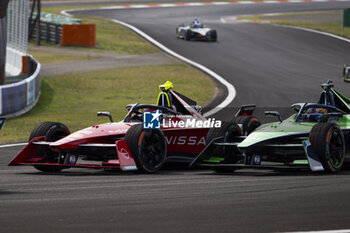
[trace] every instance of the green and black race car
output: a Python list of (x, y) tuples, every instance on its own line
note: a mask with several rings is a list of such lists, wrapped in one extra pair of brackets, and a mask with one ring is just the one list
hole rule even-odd
[(277, 116), (280, 121), (260, 125), (255, 117), (249, 116), (238, 116), (229, 124), (223, 124), (224, 128), (218, 129), (212, 129), (208, 132), (207, 145), (204, 151), (193, 161), (192, 165), (196, 165), (208, 167), (218, 172), (231, 172), (236, 169), (245, 168), (264, 168), (280, 170), (285, 168), (296, 169), (310, 169), (313, 171), (325, 171), (331, 173), (335, 173), (340, 171), (345, 161), (350, 158), (350, 99), (346, 97), (334, 89), (331, 80), (322, 85), (322, 92), (318, 103), (300, 103), (291, 105), (295, 113), (283, 121), (278, 112), (265, 112), (265, 115)]

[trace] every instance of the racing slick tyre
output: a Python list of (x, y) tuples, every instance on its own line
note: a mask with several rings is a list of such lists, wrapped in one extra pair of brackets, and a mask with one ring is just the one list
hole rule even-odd
[(246, 136), (248, 135), (261, 125), (261, 124), (258, 118), (254, 116), (237, 116), (239, 117), (234, 117), (231, 122), (238, 124), (236, 125), (241, 125), (242, 133), (242, 135)]
[[(36, 137), (45, 136), (45, 141), (49, 142), (53, 142), (58, 140), (70, 134), (68, 128), (64, 125), (60, 123), (54, 122), (42, 122), (35, 127), (31, 133), (30, 138), (29, 136), (29, 141)], [(57, 163), (59, 158), (59, 153), (53, 151), (46, 147), (38, 147), (36, 154), (41, 156), (44, 158), (39, 162), (48, 163)], [(62, 170), (62, 167), (53, 166), (37, 165), (33, 166), (38, 170), (46, 172), (58, 172)]]
[(341, 130), (337, 124), (333, 123), (317, 123), (312, 129), (310, 133), (309, 137), (312, 147), (314, 151), (318, 156), (326, 172), (331, 173), (336, 173), (340, 171), (342, 167), (344, 162), (345, 146), (344, 136)]
[(165, 161), (167, 152), (166, 140), (164, 135), (162, 131), (158, 129), (143, 129), (143, 124), (136, 124), (129, 128), (125, 136), (125, 139), (135, 161), (137, 167), (141, 172), (146, 173), (154, 173), (161, 169)]
[[(207, 144), (208, 144), (214, 139), (219, 137), (223, 137), (222, 142), (234, 142), (236, 136), (240, 136), (242, 135), (242, 131), (241, 130), (237, 124), (232, 122), (222, 122), (221, 127), (219, 128), (210, 128), (207, 135), (206, 140)], [(230, 146), (218, 146), (220, 147), (215, 147), (212, 153), (214, 157), (224, 157), (224, 163), (233, 163), (237, 162), (237, 158), (236, 155), (239, 151), (235, 148)], [(211, 169), (219, 173), (230, 173), (234, 172), (235, 169), (231, 167), (212, 167)]]
[(207, 35), (207, 40), (211, 41), (215, 41), (213, 42), (217, 41), (217, 34), (216, 30), (211, 30), (207, 33), (206, 37)]
[(191, 31), (189, 30), (187, 30), (185, 36), (185, 40), (187, 41), (191, 40)]

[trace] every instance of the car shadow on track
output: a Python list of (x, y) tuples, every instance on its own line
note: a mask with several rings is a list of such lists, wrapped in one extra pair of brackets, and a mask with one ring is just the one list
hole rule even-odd
[[(270, 177), (284, 176), (334, 176), (334, 174), (328, 174), (324, 172), (314, 172), (307, 170), (279, 170), (257, 169), (243, 169), (237, 170), (231, 173), (218, 173), (214, 171), (210, 170), (206, 168), (189, 168), (187, 164), (167, 164), (159, 171), (155, 173), (151, 174), (145, 174), (138, 171), (124, 171), (113, 169), (99, 170), (81, 169), (77, 170), (71, 169), (58, 172), (42, 172), (34, 170), (31, 172), (23, 172), (18, 174), (40, 176), (44, 175), (47, 176), (112, 176), (158, 176), (179, 175), (183, 175), (187, 174), (198, 175), (225, 176), (272, 176)], [(347, 165), (338, 173), (335, 175), (350, 175), (350, 165)]]
[(253, 176), (251, 177), (258, 176), (264, 176), (264, 177), (268, 176), (272, 177), (285, 176), (291, 176), (289, 177), (298, 176), (339, 176), (348, 175), (350, 174), (350, 170), (344, 170), (336, 174), (331, 174), (324, 172), (301, 171), (284, 171), (264, 170), (252, 170), (248, 169), (250, 170), (245, 170), (237, 171), (230, 173), (218, 173), (214, 171), (208, 171), (204, 173), (199, 174), (197, 175), (202, 175), (223, 176)]
[(29, 192), (17, 192), (2, 190), (0, 188), (0, 196), (5, 195), (11, 195), (22, 194), (26, 194)]

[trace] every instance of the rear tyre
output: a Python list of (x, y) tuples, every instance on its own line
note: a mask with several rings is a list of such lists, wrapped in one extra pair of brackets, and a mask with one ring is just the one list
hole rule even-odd
[(144, 173), (154, 173), (161, 169), (165, 161), (167, 152), (166, 141), (165, 137), (162, 131), (157, 129), (143, 129), (143, 124), (136, 124), (129, 128), (125, 136), (125, 139), (134, 159), (138, 169)]
[(254, 116), (237, 116), (239, 117), (234, 117), (232, 120), (232, 122), (242, 126), (242, 135), (246, 136), (248, 135), (261, 125), (261, 124), (258, 118)]
[[(206, 140), (207, 144), (208, 144), (213, 140), (218, 137), (222, 137), (222, 141), (220, 142), (234, 142), (236, 136), (241, 136), (242, 134), (241, 130), (238, 126), (238, 125), (232, 122), (222, 122), (222, 124), (220, 128), (211, 128), (208, 132)], [(236, 155), (239, 151), (235, 148), (230, 146), (221, 146), (219, 147), (215, 147), (212, 153), (214, 157), (224, 157), (224, 159), (223, 163), (234, 163), (238, 160)], [(212, 167), (211, 169), (219, 173), (230, 173), (234, 172), (235, 169), (231, 167)]]
[(312, 129), (309, 136), (310, 141), (313, 149), (318, 156), (326, 172), (331, 173), (336, 173), (341, 170), (344, 163), (345, 147), (344, 135), (338, 125), (333, 123), (317, 123)]
[[(58, 140), (70, 134), (68, 128), (64, 125), (60, 123), (54, 122), (42, 122), (36, 126), (29, 137), (29, 141), (36, 137), (45, 136), (45, 141), (49, 142), (53, 142)], [(36, 154), (44, 158), (39, 162), (46, 163), (57, 163), (58, 161), (59, 153), (53, 151), (46, 147), (38, 147)], [(34, 167), (38, 170), (46, 172), (59, 172), (64, 168), (54, 166), (34, 165)]]

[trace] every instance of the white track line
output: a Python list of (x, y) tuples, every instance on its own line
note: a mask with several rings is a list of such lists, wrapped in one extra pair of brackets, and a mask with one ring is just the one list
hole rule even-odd
[(0, 148), (6, 148), (10, 147), (23, 146), (27, 145), (29, 143), (17, 143), (15, 144), (8, 144), (0, 145)]
[[(122, 25), (132, 30), (144, 38), (164, 51), (169, 54), (195, 67), (199, 69), (208, 74), (219, 82), (227, 88), (228, 94), (226, 98), (218, 105), (209, 111), (205, 113), (204, 114), (205, 118), (212, 115), (218, 112), (222, 109), (228, 106), (234, 99), (236, 95), (236, 91), (233, 85), (225, 80), (225, 79), (206, 67), (200, 64), (189, 59), (184, 57), (168, 48), (151, 37), (142, 31), (135, 27), (131, 25), (121, 21), (113, 19), (109, 19), (114, 22)], [(77, 11), (81, 11), (79, 10), (64, 10), (60, 13), (67, 16), (74, 16), (71, 14), (67, 12), (70, 11), (68, 12)]]
[(275, 26), (288, 28), (301, 30), (314, 33), (321, 34), (327, 36), (344, 41), (350, 43), (350, 39), (349, 39), (339, 36), (329, 33), (321, 31), (310, 29), (301, 27), (293, 26), (283, 25), (275, 24), (271, 24)]
[[(128, 24), (121, 21), (112, 19), (112, 21), (118, 23), (127, 27), (139, 34), (152, 43), (166, 52), (177, 58), (194, 66), (202, 70), (210, 75), (221, 83), (227, 87), (229, 93), (225, 100), (217, 106), (208, 112), (203, 115), (207, 117), (216, 113), (233, 101), (236, 95), (236, 91), (233, 85), (229, 83), (224, 79), (220, 76), (214, 72), (200, 64), (186, 58), (176, 53), (163, 45), (145, 33), (133, 26)], [(72, 17), (73, 15), (67, 12), (86, 10), (111, 9), (128, 9), (133, 7), (137, 5), (131, 6), (116, 6), (112, 7), (90, 8), (70, 10), (62, 10), (61, 13), (67, 16)], [(345, 41), (350, 42), (348, 39), (328, 33), (300, 27), (280, 25), (275, 25), (281, 27), (292, 28), (307, 31), (325, 35)], [(176, 4), (161, 4), (159, 5), (149, 5), (146, 7), (169, 7), (180, 6)], [(0, 148), (2, 148), (26, 145), (28, 143), (17, 143), (19, 144), (0, 145)], [(336, 1), (345, 2), (350, 0), (312, 0), (312, 2), (321, 2)], [(291, 3), (296, 2), (311, 2), (307, 0), (289, 0), (287, 1), (277, 1), (278, 2), (287, 2)], [(228, 2), (212, 2), (210, 4), (215, 5), (226, 5)], [(350, 232), (350, 230), (344, 230), (342, 231), (323, 231), (326, 232), (339, 233), (346, 232)], [(234, 4), (254, 4), (254, 2), (238, 2)], [(276, 3), (276, 1), (267, 1), (263, 1), (258, 4), (265, 3)], [(209, 4), (196, 4), (190, 3), (195, 6), (202, 5), (204, 6)], [(181, 6), (192, 6), (189, 4), (181, 4)], [(140, 8), (139, 6), (134, 8)]]
[(284, 232), (287, 233), (350, 233), (350, 229), (343, 229), (341, 230), (332, 230), (316, 231), (306, 231), (290, 232)]
[(222, 102), (217, 106), (204, 114), (205, 118), (216, 113), (222, 109), (228, 106), (234, 99), (236, 95), (236, 91), (233, 85), (217, 74), (211, 70), (204, 66), (200, 64), (182, 56), (168, 48), (151, 37), (142, 31), (135, 27), (131, 25), (121, 21), (113, 19), (110, 20), (123, 26), (127, 27), (140, 35), (150, 42), (158, 47), (167, 53), (193, 66), (203, 71), (208, 74), (214, 78), (226, 87), (228, 91), (228, 94), (224, 101)]
[[(286, 3), (294, 3), (315, 2), (338, 2), (336, 1), (343, 2), (350, 1), (350, 0), (267, 0), (263, 1), (258, 1), (260, 2), (252, 1), (238, 1), (216, 2), (196, 2), (180, 3), (176, 3), (170, 4), (172, 3), (159, 4), (127, 5), (118, 5), (109, 7), (91, 8), (83, 8), (78, 10), (84, 10), (105, 9), (122, 9), (138, 8), (142, 8), (173, 7), (181, 7), (198, 6), (219, 5), (234, 5), (239, 4), (237, 5), (243, 4), (241, 5), (252, 4), (265, 4)], [(76, 11), (74, 10), (66, 10), (62, 12), (72, 11)]]
[[(233, 85), (229, 83), (223, 78), (214, 72), (200, 64), (186, 58), (176, 53), (168, 48), (137, 28), (131, 25), (121, 21), (112, 19), (112, 21), (118, 23), (127, 27), (134, 31), (164, 51), (181, 60), (196, 67), (210, 75), (225, 86), (228, 91), (228, 95), (224, 101), (214, 108), (208, 112), (203, 115), (207, 117), (216, 113), (221, 109), (225, 107), (233, 101), (236, 95), (236, 91)], [(342, 1), (350, 1), (348, 0), (266, 0), (268, 1), (256, 2), (251, 1), (233, 2), (208, 2), (204, 3), (198, 2), (185, 3), (165, 4), (134, 5), (118, 6), (85, 9), (63, 10), (60, 12), (64, 15), (69, 16), (73, 15), (67, 12), (70, 12), (86, 10), (111, 9), (119, 9), (142, 8), (170, 7), (175, 7), (188, 6), (186, 7), (195, 6), (220, 5), (237, 4), (266, 4), (285, 3), (308, 2), (316, 2), (323, 1), (327, 2)], [(225, 23), (225, 19), (221, 18), (222, 22)], [(334, 34), (333, 37), (337, 37)]]

